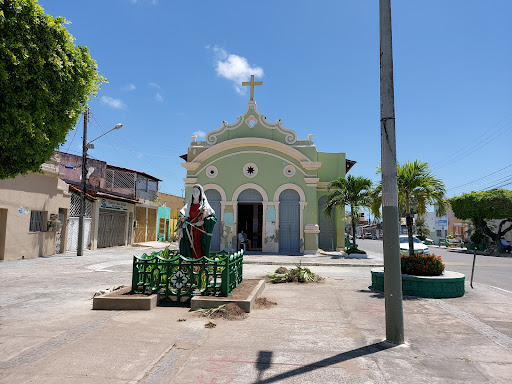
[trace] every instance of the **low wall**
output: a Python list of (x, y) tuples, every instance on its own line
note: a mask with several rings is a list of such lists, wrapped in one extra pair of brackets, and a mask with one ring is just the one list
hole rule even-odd
[[(402, 274), (402, 294), (430, 298), (445, 298), (460, 297), (465, 294), (465, 275), (457, 272), (449, 271), (445, 271), (441, 276), (417, 276)], [(384, 291), (384, 267), (371, 269), (372, 281), (372, 288), (380, 291)]]

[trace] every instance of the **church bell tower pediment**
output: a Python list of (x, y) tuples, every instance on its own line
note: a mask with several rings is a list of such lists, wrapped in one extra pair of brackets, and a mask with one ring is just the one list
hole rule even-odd
[(206, 144), (210, 146), (225, 141), (238, 138), (254, 137), (274, 140), (285, 144), (292, 145), (297, 142), (297, 135), (295, 131), (283, 127), (281, 119), (279, 119), (274, 123), (270, 123), (266, 120), (266, 116), (258, 112), (256, 106), (256, 102), (252, 100), (248, 102), (247, 110), (244, 115), (238, 117), (236, 122), (232, 124), (223, 121), (220, 129), (214, 130), (209, 132), (206, 137)]

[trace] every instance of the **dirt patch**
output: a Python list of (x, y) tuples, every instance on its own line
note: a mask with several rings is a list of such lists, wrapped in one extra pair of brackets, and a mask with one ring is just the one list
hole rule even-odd
[(233, 303), (229, 303), (216, 308), (204, 309), (200, 309), (193, 312), (199, 313), (201, 317), (205, 317), (211, 319), (218, 319), (220, 318), (228, 320), (241, 320), (247, 318), (247, 313), (237, 305)]
[(257, 298), (255, 302), (255, 307), (259, 309), (264, 308), (268, 309), (272, 307), (273, 306), (277, 305), (277, 303), (266, 298), (262, 297), (258, 298)]

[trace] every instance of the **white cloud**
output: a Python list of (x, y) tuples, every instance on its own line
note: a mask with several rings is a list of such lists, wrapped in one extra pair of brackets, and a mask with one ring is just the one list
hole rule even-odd
[(158, 91), (155, 95), (155, 99), (160, 102), (163, 102), (163, 97)]
[(195, 132), (194, 130), (193, 135), (195, 135), (200, 139), (204, 138), (206, 137), (206, 133), (204, 131), (200, 130), (196, 131)]
[(148, 85), (157, 89), (160, 90), (161, 88), (158, 84), (154, 82), (150, 82)]
[(101, 103), (102, 103), (109, 106), (114, 108), (121, 109), (125, 108), (127, 106), (119, 99), (115, 99), (111, 97), (106, 96), (102, 96), (101, 99)]
[(242, 87), (242, 82), (250, 80), (251, 75), (255, 75), (255, 77), (263, 77), (264, 72), (262, 67), (255, 66), (251, 67), (246, 58), (234, 54), (230, 54), (223, 48), (215, 46), (211, 49), (209, 45), (205, 47), (213, 51), (216, 61), (216, 69), (217, 75), (232, 81), (235, 89), (239, 94), (246, 94), (246, 87)]
[(134, 84), (130, 83), (128, 84), (121, 89), (124, 91), (133, 91), (137, 88), (136, 87)]

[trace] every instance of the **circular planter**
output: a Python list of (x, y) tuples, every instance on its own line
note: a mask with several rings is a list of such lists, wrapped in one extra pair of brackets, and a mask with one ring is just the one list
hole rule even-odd
[[(449, 271), (445, 271), (441, 276), (417, 276), (402, 274), (402, 294), (430, 298), (447, 298), (460, 297), (465, 294), (465, 275), (457, 272)], [(384, 267), (371, 269), (372, 279), (372, 288), (380, 291), (384, 291)]]

